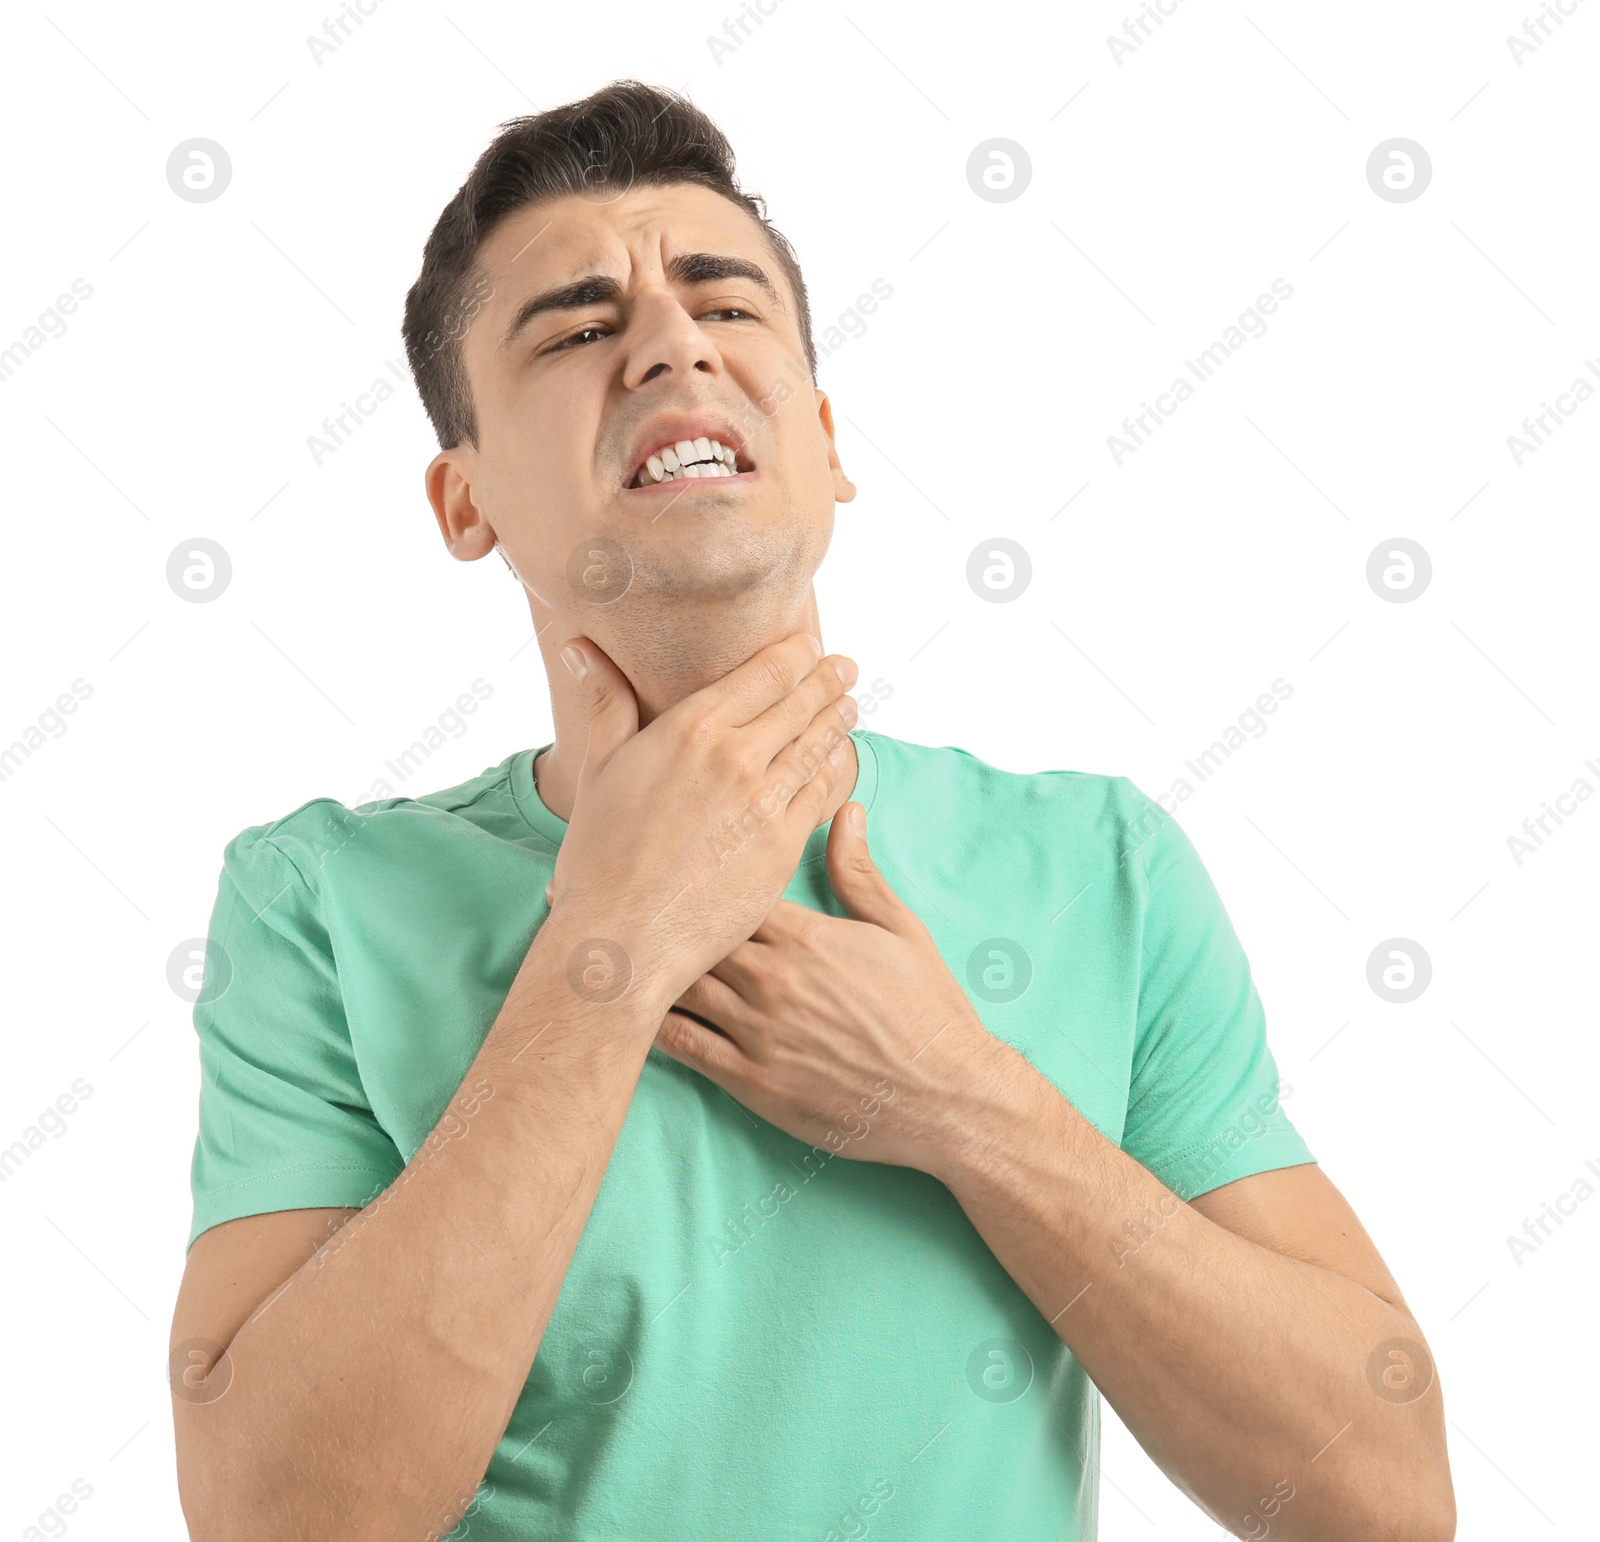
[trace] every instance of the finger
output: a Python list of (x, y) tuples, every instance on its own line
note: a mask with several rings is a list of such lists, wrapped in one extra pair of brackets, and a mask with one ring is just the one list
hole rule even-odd
[[(734, 982), (742, 978), (736, 966), (729, 978), (719, 977), (714, 973), (701, 976), (679, 997), (675, 1006), (695, 1015), (737, 1042), (751, 1027), (751, 1009)], [(713, 969), (725, 969), (729, 960), (724, 960)]]
[(797, 926), (808, 918), (814, 919), (818, 912), (811, 908), (780, 897), (751, 935), (750, 943), (770, 945), (779, 944), (791, 939), (795, 934)]
[(787, 696), (813, 671), (822, 655), (821, 643), (807, 633), (796, 633), (764, 648), (727, 675), (691, 694), (661, 716), (675, 718), (713, 734), (744, 727), (774, 704)]
[(623, 673), (594, 641), (586, 637), (575, 637), (567, 641), (560, 650), (563, 660), (578, 682), (587, 709), (588, 735), (579, 779), (602, 768), (621, 745), (638, 732), (638, 706), (631, 684)]
[(741, 977), (728, 976), (728, 983), (741, 993), (748, 1004), (758, 1008), (771, 1017), (774, 1009), (769, 999), (774, 961), (800, 953), (816, 954), (827, 949), (830, 930), (840, 925), (840, 919), (830, 913), (781, 899), (769, 912), (747, 942), (730, 954), (723, 964), (736, 966), (742, 973)]
[(876, 865), (869, 848), (864, 807), (854, 800), (845, 803), (833, 817), (826, 845), (826, 864), (832, 890), (851, 917), (904, 935), (923, 925), (902, 901)]
[(843, 655), (828, 655), (786, 696), (758, 716), (741, 731), (739, 738), (766, 751), (769, 761), (777, 757), (816, 716), (831, 706), (844, 710), (843, 703), (848, 699), (854, 709), (854, 699), (844, 695), (857, 680), (859, 672), (855, 661)]
[(740, 1059), (739, 1052), (732, 1042), (713, 1032), (682, 1012), (673, 1009), (668, 1011), (657, 1032), (654, 1043), (664, 1054), (721, 1084), (737, 1075)]
[[(788, 797), (782, 816), (788, 821), (792, 837), (801, 841), (825, 819), (852, 751), (848, 734), (833, 726), (820, 732), (808, 731), (807, 748), (796, 753), (792, 760), (796, 775), (814, 764), (814, 769)], [(819, 752), (822, 757), (819, 763), (814, 758)]]
[(822, 782), (825, 790), (807, 829), (816, 827), (826, 810), (828, 798), (837, 782), (838, 773), (849, 761), (848, 733), (858, 714), (854, 699), (846, 695), (818, 710), (806, 728), (773, 760), (761, 802), (763, 814), (769, 810), (780, 813), (797, 799), (803, 790), (812, 789), (814, 798), (817, 783)]

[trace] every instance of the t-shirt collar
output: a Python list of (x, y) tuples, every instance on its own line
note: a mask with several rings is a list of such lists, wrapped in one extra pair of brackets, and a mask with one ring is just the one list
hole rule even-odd
[[(548, 808), (539, 795), (533, 770), (534, 760), (552, 746), (547, 743), (517, 752), (510, 760), (510, 785), (517, 806), (530, 830), (553, 849), (558, 849), (569, 826)], [(871, 814), (878, 783), (878, 761), (873, 749), (871, 732), (857, 728), (849, 735), (855, 747), (858, 767), (856, 782), (849, 799), (861, 803)], [(811, 832), (801, 858), (801, 864), (824, 858), (830, 820)]]

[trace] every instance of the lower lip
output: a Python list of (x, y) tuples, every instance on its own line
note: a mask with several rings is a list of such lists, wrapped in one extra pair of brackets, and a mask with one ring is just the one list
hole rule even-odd
[(682, 478), (623, 489), (628, 494), (658, 493), (667, 491), (680, 492), (692, 489), (704, 489), (730, 487), (735, 483), (749, 483), (759, 474), (755, 469), (729, 476)]

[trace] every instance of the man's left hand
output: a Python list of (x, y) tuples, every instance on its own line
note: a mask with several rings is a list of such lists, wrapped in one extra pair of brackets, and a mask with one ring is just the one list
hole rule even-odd
[(945, 964), (924, 924), (898, 897), (871, 859), (861, 804), (848, 802), (833, 819), (826, 847), (828, 879), (850, 919), (830, 916), (780, 899), (754, 934), (687, 990), (661, 1024), (654, 1046), (722, 1087), (734, 1099), (799, 1140), (849, 1158), (931, 1171), (962, 1142), (957, 1108), (977, 1095), (998, 1046)]

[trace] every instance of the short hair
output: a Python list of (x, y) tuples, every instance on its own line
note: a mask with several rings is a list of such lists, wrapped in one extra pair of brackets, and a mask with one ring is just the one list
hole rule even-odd
[(438, 219), (425, 244), (421, 272), (406, 297), (402, 334), (413, 377), (442, 449), (478, 442), (478, 423), (461, 352), (465, 324), (477, 310), (473, 298), (488, 282), (478, 254), (503, 219), (532, 203), (573, 194), (625, 191), (632, 186), (690, 183), (711, 189), (746, 211), (759, 225), (793, 294), (808, 371), (815, 381), (816, 361), (806, 289), (793, 247), (768, 219), (764, 199), (739, 189), (732, 146), (709, 117), (682, 95), (633, 80), (618, 80), (579, 101), (506, 121)]

